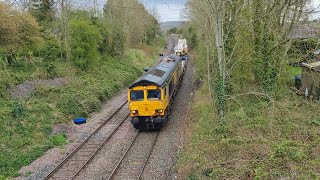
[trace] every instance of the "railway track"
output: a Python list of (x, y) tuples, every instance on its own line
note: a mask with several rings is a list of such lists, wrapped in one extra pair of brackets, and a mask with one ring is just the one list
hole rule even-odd
[(174, 53), (174, 48), (177, 43), (178, 39), (178, 37), (174, 35), (170, 35), (172, 36), (169, 36), (168, 41), (168, 45), (166, 53), (166, 55)]
[[(120, 179), (134, 179), (138, 180), (140, 179), (153, 151), (155, 145), (159, 134), (159, 132), (148, 133), (144, 133), (139, 131), (132, 140), (127, 147), (125, 151), (113, 169), (110, 175), (106, 178), (107, 180)], [(173, 35), (168, 37), (168, 45), (166, 50), (163, 55), (168, 55), (174, 53), (174, 48), (178, 40), (176, 36)], [(135, 151), (134, 149), (139, 145), (144, 147), (147, 145), (142, 142), (150, 143), (148, 148), (143, 151)], [(136, 159), (136, 162), (133, 162), (132, 159)], [(134, 154), (138, 152), (141, 154)], [(141, 141), (138, 141), (140, 137)], [(145, 140), (149, 138), (149, 141)], [(162, 60), (160, 58), (158, 61)]]
[[(74, 179), (78, 176), (80, 172), (84, 170), (91, 161), (98, 153), (112, 138), (116, 138), (116, 133), (130, 115), (126, 106), (129, 101), (124, 101), (116, 111), (111, 115), (92, 133), (72, 152), (59, 164), (44, 178), (45, 180), (58, 179)], [(158, 137), (159, 132), (152, 132), (148, 133), (142, 132), (137, 132), (127, 148), (111, 172), (107, 179), (126, 179), (131, 178), (140, 179), (152, 153)], [(167, 49), (164, 55), (174, 53), (174, 48), (177, 40), (177, 36), (169, 36)], [(148, 147), (142, 151), (137, 151), (133, 150), (138, 146)], [(136, 162), (130, 163), (130, 159), (136, 159)], [(135, 171), (131, 171), (130, 169), (135, 169)], [(132, 166), (134, 167), (127, 167)]]
[[(160, 53), (164, 56), (171, 54), (174, 54), (174, 48), (177, 43), (178, 39), (177, 36), (173, 35), (172, 35), (170, 36), (169, 36), (167, 41), (168, 43), (165, 51), (162, 53)], [(159, 57), (157, 62), (160, 62), (162, 59), (162, 57)]]
[[(127, 105), (127, 101), (122, 103), (120, 107), (108, 118), (90, 135), (72, 152), (57, 166), (44, 178), (45, 180), (54, 179), (74, 179), (90, 162), (93, 158), (110, 139), (129, 116), (129, 113), (125, 105)], [(115, 128), (110, 131), (110, 126)], [(110, 122), (111, 125), (107, 127)], [(107, 133), (109, 135), (104, 135)]]
[[(138, 180), (140, 179), (153, 151), (159, 135), (159, 132), (147, 133), (138, 132), (123, 155), (119, 160), (117, 164), (114, 168), (112, 172), (107, 179), (109, 180), (118, 179), (134, 179)], [(135, 149), (139, 147), (141, 147), (142, 144), (145, 149), (145, 147), (147, 148), (143, 151), (136, 151)], [(143, 139), (140, 142), (139, 139)]]
[(174, 49), (176, 42), (175, 43), (176, 39), (174, 36), (169, 36), (168, 41), (168, 45), (166, 55), (173, 53), (174, 53)]
[[(126, 101), (119, 109), (115, 112), (93, 133), (83, 142), (70, 154), (43, 179), (59, 179), (63, 180), (76, 179), (80, 172), (86, 167), (105, 144), (112, 138), (116, 138), (114, 135), (126, 120), (129, 114), (121, 118), (121, 120), (107, 137), (97, 143), (97, 142), (93, 137), (102, 130), (105, 125), (118, 115), (121, 110), (127, 103)], [(113, 164), (113, 169), (107, 179), (109, 180), (114, 179), (140, 179), (153, 151), (155, 145), (159, 134), (159, 132), (144, 132), (138, 131), (132, 139), (124, 152), (120, 158), (119, 158), (117, 163)], [(142, 151), (137, 151), (134, 149), (141, 147), (142, 145), (145, 149)], [(130, 159), (134, 159), (134, 162), (130, 161)]]

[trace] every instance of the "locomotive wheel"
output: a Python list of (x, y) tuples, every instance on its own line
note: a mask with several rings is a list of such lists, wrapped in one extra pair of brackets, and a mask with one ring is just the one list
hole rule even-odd
[(142, 130), (141, 125), (139, 124), (135, 124), (133, 125), (135, 129)]
[(156, 128), (153, 130), (157, 130), (155, 131), (160, 130), (161, 130), (164, 125), (164, 123), (157, 123), (157, 125), (156, 123), (154, 127)]

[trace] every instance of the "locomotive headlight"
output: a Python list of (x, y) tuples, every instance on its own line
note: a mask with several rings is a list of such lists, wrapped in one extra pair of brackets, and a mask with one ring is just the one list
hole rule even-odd
[(164, 111), (161, 109), (157, 109), (156, 112), (158, 113), (162, 113)]
[(131, 113), (133, 114), (135, 114), (139, 111), (135, 110), (132, 110)]

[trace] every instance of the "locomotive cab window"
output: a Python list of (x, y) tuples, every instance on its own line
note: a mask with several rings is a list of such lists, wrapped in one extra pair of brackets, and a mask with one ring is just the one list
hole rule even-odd
[(143, 101), (144, 99), (144, 92), (141, 90), (133, 90), (132, 92), (131, 90), (130, 97), (131, 101)]
[(147, 92), (148, 96), (148, 100), (160, 100), (161, 98), (161, 90), (160, 89), (157, 89), (153, 90), (148, 90), (148, 94)]

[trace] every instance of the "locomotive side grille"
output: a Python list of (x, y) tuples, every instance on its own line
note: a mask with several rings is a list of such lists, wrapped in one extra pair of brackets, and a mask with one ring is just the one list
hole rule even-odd
[(158, 69), (154, 69), (152, 70), (151, 70), (150, 74), (157, 76), (161, 78), (162, 78), (165, 73), (166, 72)]

